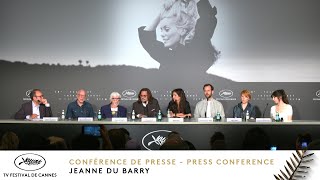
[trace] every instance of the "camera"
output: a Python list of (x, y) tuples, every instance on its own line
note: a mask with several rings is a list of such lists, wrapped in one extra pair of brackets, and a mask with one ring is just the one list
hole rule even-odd
[(82, 133), (86, 135), (98, 136), (99, 138), (101, 135), (100, 130), (100, 126), (98, 125), (85, 125), (87, 126), (83, 126), (82, 129)]
[(272, 146), (271, 145), (270, 150), (275, 151), (277, 150), (277, 146)]
[(301, 148), (307, 148), (308, 146), (308, 142), (306, 141), (302, 141), (301, 144)]

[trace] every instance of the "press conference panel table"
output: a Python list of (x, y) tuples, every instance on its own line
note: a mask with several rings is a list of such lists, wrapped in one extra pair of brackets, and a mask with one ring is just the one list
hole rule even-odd
[(130, 136), (140, 142), (142, 149), (159, 149), (159, 138), (164, 137), (171, 131), (175, 131), (180, 133), (184, 140), (187, 140), (193, 143), (197, 150), (205, 150), (210, 149), (210, 137), (216, 132), (222, 132), (225, 136), (227, 148), (231, 150), (238, 149), (242, 149), (242, 143), (247, 131), (252, 128), (259, 127), (263, 129), (268, 135), (272, 144), (278, 147), (278, 149), (294, 149), (295, 142), (298, 134), (308, 133), (312, 135), (312, 140), (320, 139), (320, 120), (297, 120), (291, 123), (277, 122), (203, 122), (199, 122), (195, 119), (185, 119), (184, 122), (170, 122), (166, 119), (164, 119), (160, 122), (142, 122), (139, 120), (124, 122), (112, 122), (110, 119), (99, 121), (84, 122), (67, 120), (63, 121), (36, 121), (18, 120), (4, 119), (0, 121), (0, 133), (2, 134), (7, 131), (12, 131), (21, 136), (26, 133), (38, 133), (46, 137), (53, 136), (57, 136), (65, 138), (69, 142), (76, 136), (82, 133), (82, 127), (89, 125), (105, 125), (107, 129), (120, 128), (125, 128), (130, 132)]

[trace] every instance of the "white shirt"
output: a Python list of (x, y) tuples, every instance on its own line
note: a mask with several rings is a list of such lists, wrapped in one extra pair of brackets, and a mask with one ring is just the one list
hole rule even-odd
[(146, 103), (142, 102), (142, 104), (145, 108), (147, 106), (148, 102), (144, 102)]
[[(39, 109), (40, 105), (36, 105), (32, 100), (32, 114), (37, 114), (38, 115), (37, 118), (38, 120), (40, 117), (40, 110)], [(32, 119), (30, 117), (32, 116), (28, 115), (27, 114), (26, 119)], [(47, 107), (50, 107), (50, 104), (48, 103), (44, 105)]]
[(114, 108), (110, 108), (112, 109), (110, 110), (115, 112), (118, 111), (118, 107)]
[[(40, 113), (39, 109), (40, 105), (36, 105), (32, 100), (32, 114), (37, 114), (38, 115), (37, 118), (40, 118)], [(30, 119), (30, 117), (32, 116), (28, 115), (27, 114), (26, 119)]]
[[(279, 112), (279, 115), (280, 119), (283, 118), (283, 122), (289, 122), (288, 120), (288, 116), (292, 116), (293, 114), (293, 110), (291, 105), (287, 104), (286, 104), (282, 112)], [(270, 116), (273, 119), (275, 119), (276, 115), (276, 105), (275, 105), (271, 107)]]
[(206, 114), (207, 119), (208, 118), (212, 117), (211, 114), (211, 102), (213, 102), (209, 100), (208, 102), (207, 100), (207, 105)]

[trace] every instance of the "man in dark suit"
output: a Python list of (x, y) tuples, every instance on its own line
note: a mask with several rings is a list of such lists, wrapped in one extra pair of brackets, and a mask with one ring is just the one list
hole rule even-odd
[(27, 120), (39, 119), (45, 117), (52, 117), (52, 112), (50, 106), (50, 105), (47, 100), (47, 99), (44, 98), (42, 93), (40, 89), (33, 89), (30, 94), (31, 101), (28, 102), (23, 104), (22, 105), (20, 109), (15, 115), (15, 119), (29, 119)]
[(156, 117), (156, 116), (159, 111), (161, 112), (159, 104), (157, 99), (153, 98), (151, 92), (148, 88), (142, 88), (139, 93), (139, 100), (133, 103), (133, 108), (132, 108), (135, 112), (137, 118), (150, 117)]

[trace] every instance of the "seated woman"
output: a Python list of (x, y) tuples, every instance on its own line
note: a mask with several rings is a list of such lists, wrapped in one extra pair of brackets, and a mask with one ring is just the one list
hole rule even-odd
[(248, 111), (249, 115), (249, 118), (256, 118), (256, 114), (254, 106), (249, 103), (249, 102), (251, 99), (251, 94), (248, 90), (244, 90), (240, 92), (241, 98), (241, 102), (233, 108), (233, 117), (236, 118), (240, 118), (244, 119), (246, 118), (246, 114)]
[(110, 95), (110, 104), (106, 105), (101, 107), (101, 114), (103, 119), (107, 118), (118, 117), (127, 117), (127, 109), (124, 107), (119, 105), (121, 97), (121, 95), (117, 92), (112, 92)]
[(172, 98), (172, 100), (170, 101), (167, 109), (170, 113), (170, 117), (177, 117), (182, 118), (187, 117), (191, 117), (191, 111), (189, 102), (186, 99), (186, 97), (184, 92), (182, 89), (178, 88), (179, 89), (174, 89), (171, 94)]
[(277, 112), (279, 113), (279, 118), (285, 122), (292, 122), (292, 118), (293, 110), (291, 105), (289, 105), (288, 97), (287, 96), (284, 90), (280, 89), (273, 92), (271, 96), (273, 100), (276, 105), (275, 105), (271, 107), (270, 116), (275, 121)]

